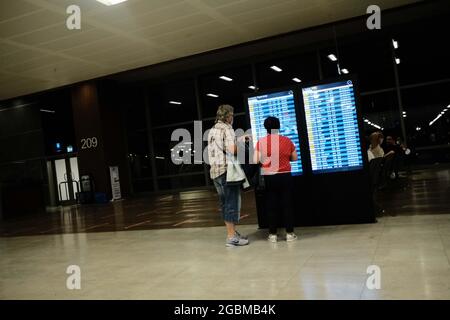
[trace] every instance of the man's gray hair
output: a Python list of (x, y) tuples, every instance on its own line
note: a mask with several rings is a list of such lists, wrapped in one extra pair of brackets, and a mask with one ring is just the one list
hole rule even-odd
[(227, 122), (227, 118), (233, 113), (234, 109), (231, 105), (223, 104), (225, 105), (220, 105), (218, 108), (216, 116), (216, 122), (215, 120), (216, 124), (218, 121)]

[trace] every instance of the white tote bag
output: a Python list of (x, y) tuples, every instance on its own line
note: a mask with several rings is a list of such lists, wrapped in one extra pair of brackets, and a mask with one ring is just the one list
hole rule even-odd
[(236, 157), (232, 156), (228, 156), (227, 159), (227, 172), (226, 181), (228, 185), (240, 185), (242, 184), (244, 189), (249, 187), (250, 185), (244, 172), (242, 168), (238, 162)]

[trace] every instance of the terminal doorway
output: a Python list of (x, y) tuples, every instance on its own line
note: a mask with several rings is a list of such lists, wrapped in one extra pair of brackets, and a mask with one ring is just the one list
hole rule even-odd
[(55, 202), (59, 205), (71, 205), (77, 203), (77, 193), (80, 192), (80, 185), (78, 165), (78, 157), (71, 156), (48, 161), (49, 176), (50, 184), (50, 189), (53, 189), (55, 196)]

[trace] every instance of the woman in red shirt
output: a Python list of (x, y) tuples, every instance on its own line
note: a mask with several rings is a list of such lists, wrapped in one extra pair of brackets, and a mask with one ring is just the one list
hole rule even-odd
[(277, 211), (283, 211), (286, 231), (286, 241), (295, 241), (297, 237), (294, 232), (294, 215), (292, 203), (292, 189), (293, 185), (290, 161), (296, 161), (298, 157), (295, 146), (291, 140), (287, 137), (279, 135), (280, 123), (279, 119), (275, 117), (268, 117), (264, 122), (264, 126), (268, 133), (268, 135), (262, 138), (257, 142), (254, 155), (254, 163), (261, 163), (262, 172), (266, 189), (266, 206), (268, 210), (269, 226), (269, 235), (268, 240), (272, 242), (277, 242)]

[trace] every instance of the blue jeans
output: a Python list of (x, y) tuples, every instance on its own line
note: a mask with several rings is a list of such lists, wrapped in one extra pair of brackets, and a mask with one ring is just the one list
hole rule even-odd
[(218, 193), (220, 206), (222, 211), (222, 215), (225, 222), (239, 223), (241, 202), (240, 185), (227, 185), (226, 180), (226, 173), (214, 179), (213, 178), (214, 185)]

